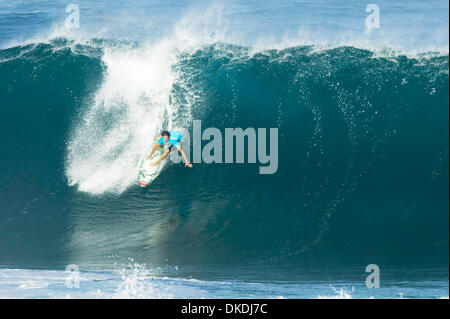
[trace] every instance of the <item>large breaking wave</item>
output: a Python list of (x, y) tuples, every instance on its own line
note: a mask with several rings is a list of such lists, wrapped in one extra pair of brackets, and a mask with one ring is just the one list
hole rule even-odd
[[(448, 53), (430, 53), (413, 56), (346, 46), (319, 49), (313, 46), (297, 46), (274, 50), (254, 50), (221, 42), (179, 48), (167, 40), (152, 45), (96, 39), (81, 44), (61, 37), (50, 41), (0, 50), (0, 80), (2, 151), (0, 155), (1, 210), (5, 217), (0, 224), (0, 263), (31, 262), (52, 264), (62, 262), (109, 263), (112, 256), (132, 257), (139, 261), (161, 264), (176, 263), (253, 262), (284, 259), (319, 264), (350, 264), (373, 261), (405, 264), (430, 263), (448, 264)], [(191, 129), (192, 120), (202, 120), (203, 127), (279, 127), (279, 169), (275, 175), (259, 175), (257, 166), (250, 164), (198, 164), (191, 170), (169, 163), (149, 190), (141, 190), (135, 184), (140, 160), (160, 130), (173, 127)]]

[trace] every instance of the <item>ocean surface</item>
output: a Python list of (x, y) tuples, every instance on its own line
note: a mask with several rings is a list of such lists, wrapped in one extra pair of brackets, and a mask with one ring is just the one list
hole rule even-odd
[[(448, 1), (379, 1), (379, 28), (367, 27), (366, 1), (76, 1), (0, 1), (0, 298), (449, 298), (449, 104)], [(193, 120), (202, 120), (202, 128), (278, 128), (278, 168), (275, 174), (260, 175), (257, 163), (195, 163), (192, 169), (168, 161), (150, 188), (137, 187), (139, 163), (162, 129), (192, 130)], [(380, 267), (380, 288), (367, 289), (365, 268), (371, 263)], [(75, 288), (67, 282), (76, 267), (79, 284)]]

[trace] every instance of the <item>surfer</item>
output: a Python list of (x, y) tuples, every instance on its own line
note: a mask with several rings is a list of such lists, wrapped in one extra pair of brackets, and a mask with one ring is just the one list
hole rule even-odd
[(157, 140), (151, 152), (147, 157), (147, 159), (151, 159), (152, 156), (158, 147), (164, 148), (164, 153), (159, 159), (149, 165), (155, 166), (161, 161), (165, 159), (169, 154), (174, 145), (182, 155), (185, 162), (185, 166), (192, 168), (192, 165), (187, 158), (187, 157), (180, 144), (184, 136), (178, 131), (163, 131), (160, 136), (158, 136)]

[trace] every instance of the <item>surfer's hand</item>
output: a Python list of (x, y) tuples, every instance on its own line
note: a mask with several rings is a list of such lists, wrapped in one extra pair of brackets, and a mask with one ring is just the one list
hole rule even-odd
[(150, 166), (154, 166), (153, 167), (157, 165), (158, 163), (157, 162), (154, 162), (150, 163)]
[(193, 167), (191, 163), (186, 162), (185, 165), (185, 167), (189, 167), (192, 168)]

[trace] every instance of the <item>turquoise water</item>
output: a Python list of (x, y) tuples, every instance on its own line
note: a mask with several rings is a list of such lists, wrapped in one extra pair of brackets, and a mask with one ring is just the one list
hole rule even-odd
[[(80, 29), (64, 28), (66, 1), (0, 2), (0, 132), (3, 137), (0, 162), (0, 297), (165, 297), (308, 298), (331, 297), (373, 298), (448, 298), (448, 98), (448, 2), (380, 2), (380, 29), (367, 30), (365, 6), (359, 1), (206, 2), (156, 1), (113, 2), (80, 1)], [(278, 171), (273, 175), (259, 175), (257, 164), (195, 164), (191, 170), (169, 162), (149, 189), (140, 189), (135, 180), (142, 156), (161, 130), (176, 128), (192, 132), (192, 121), (201, 119), (203, 128), (279, 128)], [(381, 266), (381, 289), (366, 289), (364, 268), (370, 263)], [(71, 264), (79, 265), (83, 279), (79, 289), (66, 288), (64, 267)], [(133, 266), (123, 266), (122, 259), (133, 258)]]

